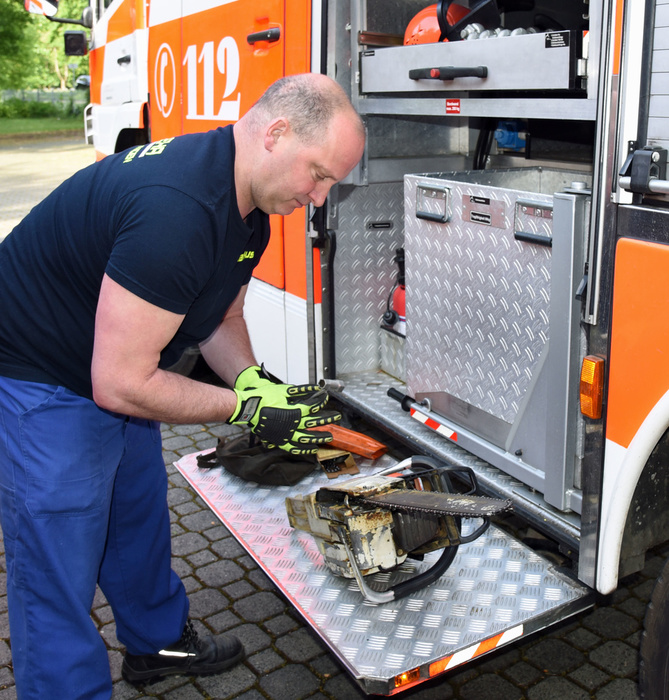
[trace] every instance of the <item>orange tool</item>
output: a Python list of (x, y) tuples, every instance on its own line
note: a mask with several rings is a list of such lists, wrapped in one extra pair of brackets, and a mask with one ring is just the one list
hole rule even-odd
[(363, 434), (335, 424), (327, 425), (310, 428), (310, 430), (316, 430), (330, 432), (333, 436), (333, 441), (327, 445), (330, 447), (336, 447), (369, 459), (375, 459), (379, 457), (387, 451), (387, 446), (380, 442)]

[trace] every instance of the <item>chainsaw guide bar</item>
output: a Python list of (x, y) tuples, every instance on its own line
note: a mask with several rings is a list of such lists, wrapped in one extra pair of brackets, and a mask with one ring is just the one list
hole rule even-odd
[(402, 489), (387, 492), (368, 497), (358, 498), (360, 502), (376, 507), (382, 507), (393, 511), (409, 513), (423, 513), (456, 517), (487, 518), (511, 510), (512, 504), (509, 499), (501, 499), (472, 495), (411, 490)]

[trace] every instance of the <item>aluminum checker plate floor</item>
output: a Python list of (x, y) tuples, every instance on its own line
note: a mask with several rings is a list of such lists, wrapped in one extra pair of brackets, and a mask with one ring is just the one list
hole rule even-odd
[[(590, 592), (529, 548), (494, 525), (476, 541), (461, 546), (453, 563), (438, 581), (402, 599), (379, 605), (365, 601), (355, 581), (333, 575), (324, 563), (312, 536), (289, 527), (285, 504), (286, 495), (308, 494), (329, 483), (325, 474), (317, 470), (294, 487), (267, 487), (248, 482), (226, 472), (222, 467), (202, 469), (197, 466), (197, 453), (185, 456), (174, 465), (353, 676), (366, 693), (390, 695), (405, 689), (395, 682), (400, 675), (413, 669), (415, 681), (419, 682), (584, 609), (592, 604)], [(427, 555), (424, 562), (407, 561), (393, 572), (369, 576), (370, 586), (386, 588), (431, 566), (440, 552)], [(393, 465), (394, 461), (385, 456), (375, 461), (358, 460), (361, 474), (368, 474)]]

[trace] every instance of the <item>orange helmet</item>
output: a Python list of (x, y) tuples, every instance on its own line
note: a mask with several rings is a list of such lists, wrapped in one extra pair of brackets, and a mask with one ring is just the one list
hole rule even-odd
[[(436, 4), (427, 7), (416, 14), (409, 23), (406, 29), (404, 37), (404, 44), (409, 45), (431, 43), (435, 43), (439, 41), (442, 32), (439, 23)], [(452, 25), (464, 18), (469, 12), (468, 8), (462, 6), (451, 2), (446, 15), (449, 24)]]

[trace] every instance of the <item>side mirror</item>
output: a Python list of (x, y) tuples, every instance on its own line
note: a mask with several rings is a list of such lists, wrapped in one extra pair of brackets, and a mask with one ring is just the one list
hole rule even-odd
[(58, 0), (24, 0), (24, 8), (30, 13), (43, 15), (48, 17), (52, 17), (56, 14), (58, 7)]
[(85, 31), (64, 31), (64, 38), (65, 54), (69, 56), (85, 56), (88, 52), (88, 43), (86, 33)]
[(93, 26), (93, 7), (88, 6), (83, 9), (81, 20), (84, 27), (91, 29)]

